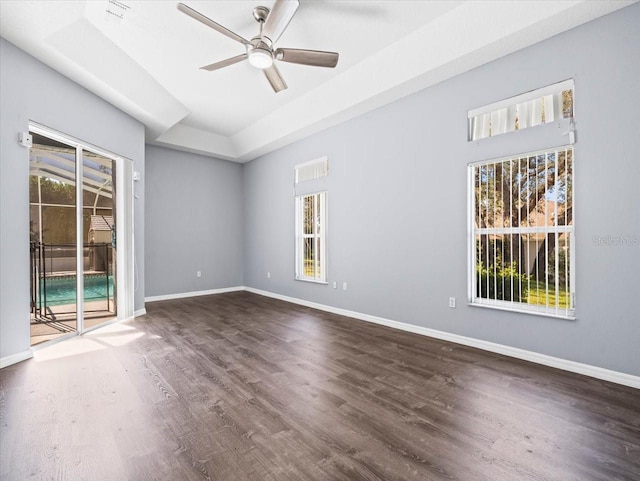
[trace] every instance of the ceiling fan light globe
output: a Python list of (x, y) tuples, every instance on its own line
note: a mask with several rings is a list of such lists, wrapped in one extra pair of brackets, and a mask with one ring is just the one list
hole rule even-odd
[(248, 56), (248, 60), (251, 65), (257, 68), (263, 69), (267, 69), (273, 65), (273, 58), (272, 54), (268, 50), (260, 48), (255, 48), (249, 52)]

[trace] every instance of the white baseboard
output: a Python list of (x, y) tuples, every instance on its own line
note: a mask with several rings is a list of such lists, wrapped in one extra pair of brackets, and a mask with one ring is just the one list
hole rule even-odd
[(143, 309), (135, 310), (133, 316), (134, 318), (137, 317), (145, 315), (147, 312), (146, 313), (146, 308), (141, 308)]
[(29, 350), (24, 351), (11, 355), (0, 358), (0, 369), (23, 361), (29, 359), (33, 357), (33, 353), (31, 349), (27, 349)]
[(215, 289), (201, 291), (197, 291), (173, 294), (155, 296), (145, 297), (145, 302), (153, 302), (158, 301), (175, 299), (192, 297), (209, 295), (240, 291), (246, 290), (244, 286), (237, 286), (234, 287)]
[(245, 286), (246, 291), (332, 313), (394, 328), (438, 339), (456, 343), (544, 365), (635, 388), (640, 390), (640, 377), (568, 360), (508, 346), (414, 325), (313, 302), (282, 295)]

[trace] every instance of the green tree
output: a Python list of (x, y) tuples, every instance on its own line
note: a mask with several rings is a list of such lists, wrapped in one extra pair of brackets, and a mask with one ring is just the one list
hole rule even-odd
[[(553, 222), (557, 225), (571, 225), (573, 215), (572, 204), (573, 189), (572, 180), (572, 150), (530, 156), (509, 161), (482, 165), (476, 169), (475, 181), (476, 223), (482, 228), (520, 227), (540, 225), (541, 222)], [(482, 236), (478, 247), (487, 266), (495, 265), (498, 260), (495, 253), (500, 252), (500, 267), (514, 266), (519, 274), (528, 274), (525, 270), (525, 251), (522, 236), (515, 234), (509, 236), (506, 242), (498, 236)], [(546, 254), (555, 250), (555, 235), (549, 235), (540, 243), (534, 264), (535, 278), (544, 278), (547, 263)], [(550, 202), (554, 202), (554, 213), (557, 204), (557, 218), (550, 219), (547, 209)]]

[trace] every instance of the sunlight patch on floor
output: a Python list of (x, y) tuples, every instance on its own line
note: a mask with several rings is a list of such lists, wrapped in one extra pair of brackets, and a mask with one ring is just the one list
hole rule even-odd
[(88, 333), (85, 337), (117, 347), (123, 346), (145, 335), (145, 333), (133, 327), (120, 323), (118, 324), (112, 324)]
[(106, 347), (85, 337), (77, 337), (34, 351), (34, 359), (38, 362), (43, 362), (86, 353), (100, 350)]

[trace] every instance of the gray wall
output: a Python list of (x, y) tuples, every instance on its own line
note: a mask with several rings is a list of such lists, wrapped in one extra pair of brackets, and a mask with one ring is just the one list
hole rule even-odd
[[(154, 146), (146, 145), (146, 243), (145, 247), (146, 267), (146, 297), (198, 291), (242, 285), (243, 227), (242, 217), (243, 207), (242, 168), (240, 164)], [(202, 278), (195, 277), (198, 270), (202, 272)]]
[[(640, 318), (636, 293), (640, 284), (640, 246), (602, 246), (593, 241), (594, 236), (640, 236), (639, 189), (640, 63), (640, 4), (634, 5), (298, 142), (246, 164), (243, 171), (245, 195), (245, 285), (277, 293), (528, 350), (640, 376)], [(472, 143), (466, 141), (466, 110), (569, 78), (575, 77), (578, 142), (575, 147), (576, 204), (577, 320), (564, 320), (467, 306), (467, 162), (566, 144), (566, 123), (551, 124)], [(328, 154), (330, 164), (329, 189), (328, 267), (329, 281), (348, 282), (348, 291), (294, 280), (294, 232), (293, 165)], [(449, 296), (456, 296), (459, 308), (448, 309)]]
[[(0, 39), (0, 297), (0, 357), (4, 357), (29, 349), (29, 151), (18, 144), (18, 133), (28, 131), (28, 122), (31, 120), (133, 160), (135, 169), (144, 174), (144, 128), (142, 124), (4, 40)], [(134, 203), (134, 232), (136, 260), (139, 274), (135, 294), (135, 309), (144, 308), (144, 182), (134, 186), (139, 197)]]

